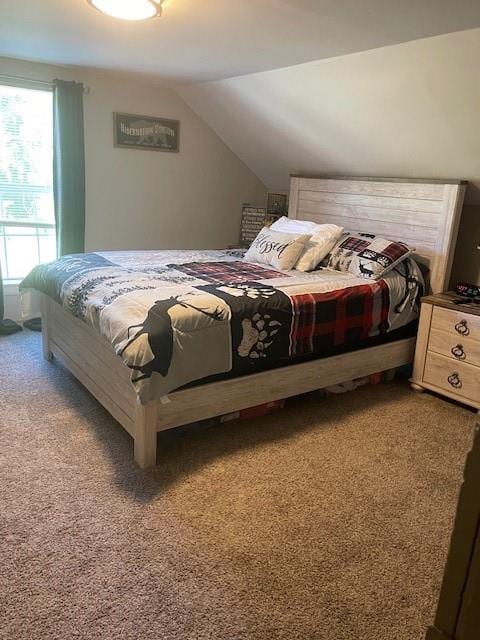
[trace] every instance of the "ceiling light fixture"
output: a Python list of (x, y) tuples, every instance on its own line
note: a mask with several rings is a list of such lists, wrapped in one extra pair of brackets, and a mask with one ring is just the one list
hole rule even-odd
[(163, 0), (86, 0), (89, 4), (104, 14), (124, 20), (130, 20), (135, 21), (148, 19), (161, 16), (162, 12), (162, 6)]

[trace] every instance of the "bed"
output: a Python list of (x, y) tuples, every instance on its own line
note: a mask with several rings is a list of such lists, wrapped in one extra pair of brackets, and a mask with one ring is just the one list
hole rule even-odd
[[(157, 432), (189, 423), (310, 391), (413, 362), (415, 336), (402, 330), (411, 325), (409, 318), (421, 277), (413, 262), (408, 274), (396, 273), (375, 282), (355, 281), (339, 273), (296, 274), (242, 262), (242, 255), (234, 252), (101, 252), (64, 258), (39, 274), (31, 286), (41, 292), (43, 352), (48, 361), (57, 356), (133, 438), (135, 460), (143, 469), (157, 464)], [(322, 223), (331, 222), (358, 231), (377, 234), (416, 246), (415, 260), (429, 268), (428, 292), (440, 292), (447, 286), (466, 183), (458, 181), (429, 181), (291, 176), (289, 217)], [(159, 327), (159, 340), (152, 340), (152, 326)], [(325, 295), (332, 311), (326, 315)]]

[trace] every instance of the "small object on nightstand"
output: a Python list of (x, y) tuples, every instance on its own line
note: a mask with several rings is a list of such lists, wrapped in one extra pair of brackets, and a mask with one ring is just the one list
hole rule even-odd
[(460, 296), (464, 296), (468, 298), (480, 298), (480, 286), (474, 284), (468, 283), (464, 283), (460, 282), (455, 285), (455, 292)]
[(480, 298), (470, 298), (464, 297), (466, 298), (456, 298), (452, 300), (453, 304), (454, 304), (458, 306), (459, 305), (480, 304)]
[(417, 391), (431, 390), (468, 405), (480, 409), (480, 305), (467, 298), (458, 298), (455, 293), (451, 292), (422, 297), (422, 303), (413, 374), (411, 381), (412, 388)]

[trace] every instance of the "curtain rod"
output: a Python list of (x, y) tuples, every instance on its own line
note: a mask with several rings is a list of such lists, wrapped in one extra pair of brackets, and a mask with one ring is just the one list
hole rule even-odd
[[(21, 82), (28, 84), (46, 86), (52, 89), (54, 85), (53, 81), (50, 82), (26, 77), (4, 74), (0, 74), (0, 84), (2, 81), (6, 81), (10, 83)], [(84, 93), (89, 93), (91, 88), (85, 85), (84, 86)]]

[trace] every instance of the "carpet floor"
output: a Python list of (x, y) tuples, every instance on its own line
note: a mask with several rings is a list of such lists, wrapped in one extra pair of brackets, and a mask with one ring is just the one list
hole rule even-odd
[(471, 443), (473, 412), (427, 394), (414, 395), (405, 383), (396, 381), (327, 399), (315, 393), (289, 401), (284, 411), (264, 418), (211, 428), (167, 432), (159, 436), (159, 466), (144, 473), (133, 464), (131, 438), (57, 361), (50, 365), (41, 359), (40, 335), (26, 332), (0, 340), (0, 523), (1, 557), (0, 580), (0, 639), (5, 640), (71, 640), (421, 640), (434, 614), (465, 457)]

